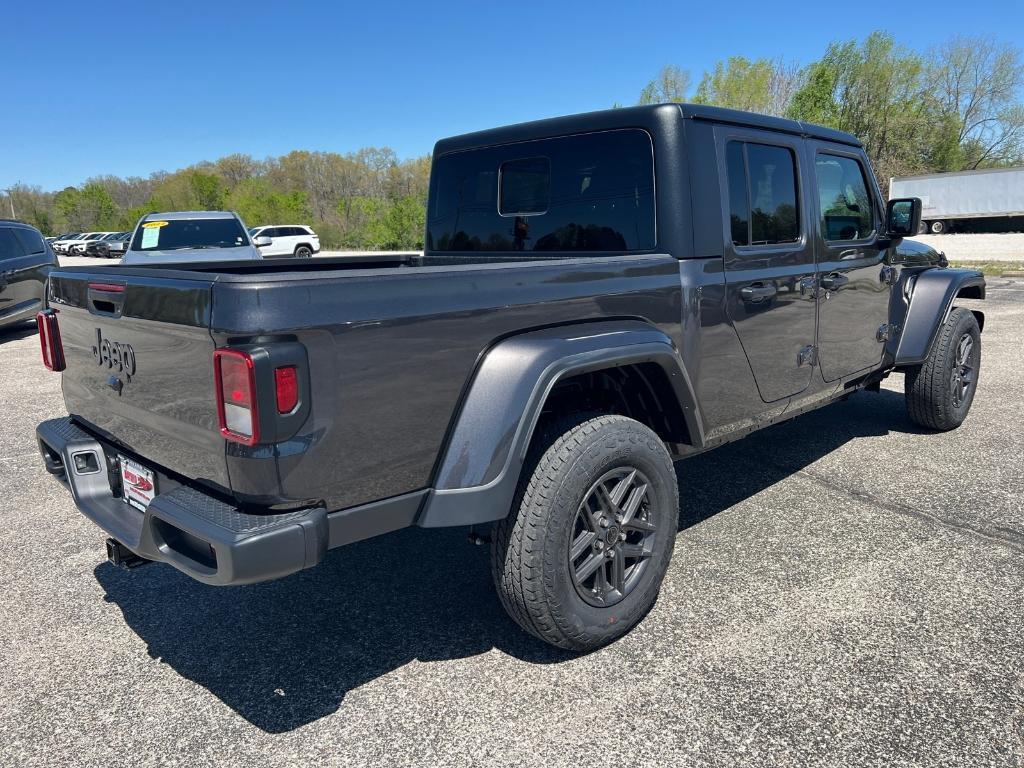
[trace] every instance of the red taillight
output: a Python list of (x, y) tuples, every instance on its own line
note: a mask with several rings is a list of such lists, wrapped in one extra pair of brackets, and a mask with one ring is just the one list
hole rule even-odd
[(121, 284), (90, 282), (89, 287), (91, 290), (112, 293), (124, 293), (125, 289), (125, 286)]
[(59, 372), (65, 369), (65, 363), (56, 312), (52, 310), (46, 310), (37, 314), (36, 319), (40, 340), (43, 363), (48, 370)]
[(299, 398), (298, 389), (298, 375), (296, 366), (288, 366), (275, 369), (275, 382), (277, 409), (279, 414), (289, 414), (297, 407)]
[(224, 349), (214, 351), (214, 362), (220, 432), (225, 438), (250, 446), (259, 442), (259, 419), (257, 406), (254, 362), (250, 355), (242, 351)]

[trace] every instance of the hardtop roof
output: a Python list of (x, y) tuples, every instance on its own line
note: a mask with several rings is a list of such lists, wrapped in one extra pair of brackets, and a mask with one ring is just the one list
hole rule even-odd
[(484, 130), (442, 139), (435, 146), (435, 155), (466, 149), (581, 133), (631, 127), (652, 127), (674, 114), (686, 119), (722, 122), (810, 137), (861, 147), (861, 141), (851, 134), (821, 126), (789, 119), (706, 105), (670, 103), (611, 109), (539, 120)]
[(156, 212), (148, 214), (142, 218), (143, 221), (151, 221), (166, 220), (170, 221), (177, 220), (202, 219), (231, 219), (238, 218), (234, 212), (226, 211), (176, 211), (172, 212)]

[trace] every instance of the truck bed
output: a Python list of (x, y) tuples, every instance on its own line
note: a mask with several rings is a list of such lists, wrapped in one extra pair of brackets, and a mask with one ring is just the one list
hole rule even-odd
[[(679, 262), (667, 254), (537, 259), (480, 255), (424, 260), (418, 254), (287, 261), (112, 269), (69, 268), (53, 272), (50, 285), (69, 364), (63, 376), (66, 405), (77, 423), (167, 470), (233, 497), (245, 506), (278, 509), (317, 503), (333, 511), (430, 487), (434, 467), (475, 366), (491, 345), (509, 335), (560, 324), (623, 318), (642, 319), (680, 341)], [(312, 408), (298, 434), (281, 443), (247, 446), (225, 441), (218, 432), (212, 360), (214, 349), (255, 342), (299, 341), (308, 356)], [(97, 337), (132, 346), (138, 370), (119, 395), (108, 387), (109, 370), (92, 355)], [(89, 284), (123, 284), (123, 305), (114, 315), (94, 306)]]

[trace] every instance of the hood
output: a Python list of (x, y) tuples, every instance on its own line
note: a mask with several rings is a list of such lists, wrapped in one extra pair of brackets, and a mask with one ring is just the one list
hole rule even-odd
[(222, 248), (136, 251), (132, 250), (127, 251), (122, 259), (121, 264), (143, 266), (149, 264), (184, 263), (262, 260), (255, 247), (247, 245), (242, 247)]

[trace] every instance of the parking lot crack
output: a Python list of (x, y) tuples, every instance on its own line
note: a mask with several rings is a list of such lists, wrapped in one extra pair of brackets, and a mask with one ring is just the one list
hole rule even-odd
[(880, 497), (868, 491), (837, 484), (831, 479), (812, 470), (802, 469), (795, 472), (819, 485), (845, 494), (857, 500), (863, 501), (895, 513), (927, 522), (940, 527), (970, 536), (977, 539), (1007, 547), (1017, 552), (1024, 553), (1024, 532), (1002, 526), (987, 528), (956, 520), (889, 499)]

